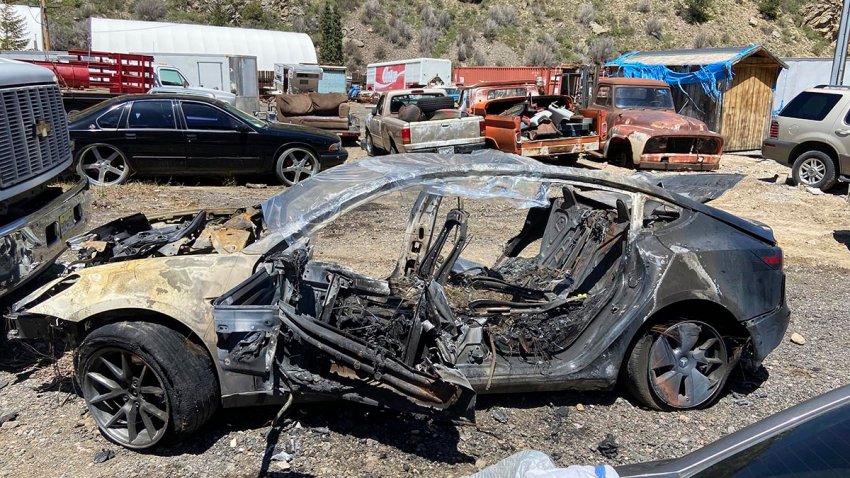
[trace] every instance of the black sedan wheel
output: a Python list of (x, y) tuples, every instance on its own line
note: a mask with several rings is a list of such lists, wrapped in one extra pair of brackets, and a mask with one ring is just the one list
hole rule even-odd
[(313, 152), (305, 148), (299, 147), (294, 147), (286, 150), (280, 155), (277, 162), (276, 171), (278, 177), (281, 182), (289, 186), (293, 185), (318, 173), (320, 168), (319, 160)]
[(101, 431), (109, 440), (130, 449), (150, 449), (169, 436), (173, 438), (190, 433), (204, 423), (218, 407), (218, 385), (209, 356), (201, 347), (189, 341), (184, 335), (162, 325), (143, 322), (119, 322), (100, 327), (87, 336), (80, 346), (76, 358), (77, 377), (88, 409)]
[(707, 406), (713, 403), (719, 396), (730, 370), (728, 353), (722, 337), (715, 328), (703, 322), (690, 320), (684, 320), (673, 323), (652, 327), (635, 345), (628, 364), (629, 384), (634, 395), (645, 404), (656, 409), (681, 410)]
[(77, 170), (80, 175), (86, 177), (91, 184), (101, 186), (112, 186), (124, 183), (130, 175), (131, 170), (124, 154), (113, 145), (97, 143), (87, 146), (78, 154)]

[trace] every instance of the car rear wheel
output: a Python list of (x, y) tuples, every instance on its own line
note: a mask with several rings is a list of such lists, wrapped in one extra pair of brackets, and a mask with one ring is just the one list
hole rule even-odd
[(126, 156), (117, 148), (108, 144), (97, 143), (86, 146), (78, 155), (77, 170), (80, 175), (87, 178), (90, 184), (101, 186), (113, 186), (125, 183), (131, 172)]
[(183, 334), (162, 325), (143, 322), (119, 322), (106, 325), (95, 330), (84, 339), (77, 352), (75, 362), (77, 375), (87, 407), (105, 438), (125, 447), (140, 450), (153, 448), (165, 439), (175, 439), (189, 434), (205, 423), (218, 407), (219, 401), (218, 385), (209, 356), (198, 344), (191, 343)]
[(384, 152), (374, 145), (372, 136), (370, 132), (366, 130), (365, 137), (366, 145), (366, 149), (367, 155), (372, 156), (376, 156), (380, 155)]
[(293, 147), (284, 151), (279, 157), (277, 162), (276, 171), (279, 180), (286, 185), (291, 186), (318, 173), (320, 168), (319, 161), (314, 152), (302, 147)]
[(837, 183), (837, 178), (835, 164), (830, 156), (821, 151), (809, 151), (800, 155), (793, 164), (792, 169), (792, 177), (796, 183), (811, 187), (820, 189), (825, 191), (833, 187)]
[(712, 326), (704, 322), (686, 319), (651, 326), (634, 346), (627, 365), (629, 389), (635, 397), (650, 408), (662, 410), (683, 410), (710, 406), (719, 397), (730, 371), (729, 356), (722, 335)]

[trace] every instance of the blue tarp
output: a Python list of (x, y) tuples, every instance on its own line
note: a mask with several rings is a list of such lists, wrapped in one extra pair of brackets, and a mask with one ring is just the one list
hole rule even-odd
[(643, 78), (660, 80), (676, 86), (683, 90), (682, 85), (700, 83), (705, 93), (716, 101), (722, 97), (722, 92), (718, 84), (731, 82), (733, 76), (732, 65), (758, 48), (758, 45), (753, 45), (743, 49), (732, 57), (725, 61), (707, 64), (682, 65), (698, 68), (694, 71), (684, 72), (673, 71), (664, 65), (647, 64), (632, 60), (633, 57), (642, 52), (633, 52), (627, 53), (609, 62), (604, 66), (618, 68), (611, 76), (635, 78)]

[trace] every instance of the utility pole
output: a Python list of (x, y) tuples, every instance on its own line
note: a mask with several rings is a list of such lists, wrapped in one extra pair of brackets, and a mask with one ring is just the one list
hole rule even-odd
[(40, 0), (41, 19), (42, 41), (43, 50), (46, 52), (51, 50), (48, 22), (48, 14), (46, 0)]
[(830, 85), (841, 85), (843, 82), (847, 58), (848, 42), (848, 22), (850, 22), (850, 0), (844, 0), (842, 10), (839, 26), (838, 39), (837, 37), (830, 79)]

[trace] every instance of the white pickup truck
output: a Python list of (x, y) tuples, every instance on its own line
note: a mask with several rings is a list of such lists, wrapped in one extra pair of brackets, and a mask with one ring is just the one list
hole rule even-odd
[(388, 152), (393, 153), (434, 152), (442, 154), (468, 153), (485, 147), (484, 124), (483, 118), (476, 116), (465, 116), (455, 108), (453, 100), (447, 96), (444, 89), (410, 89), (389, 91), (382, 94), (376, 106), (365, 120), (361, 141), (368, 154), (372, 156)]

